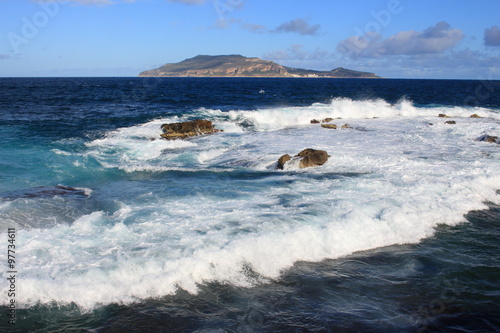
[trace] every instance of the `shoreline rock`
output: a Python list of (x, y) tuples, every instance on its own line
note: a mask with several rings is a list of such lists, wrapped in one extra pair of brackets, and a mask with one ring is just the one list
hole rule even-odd
[(485, 134), (476, 139), (476, 141), (492, 143), (500, 144), (500, 139), (497, 137), (499, 136), (491, 136), (487, 134)]
[(214, 134), (223, 131), (215, 128), (211, 121), (206, 120), (196, 119), (196, 120), (177, 123), (170, 123), (162, 124), (160, 128), (164, 131), (160, 136), (168, 140), (180, 139), (184, 139), (190, 137), (208, 134)]
[(277, 168), (283, 170), (284, 168), (285, 163), (291, 160), (291, 156), (288, 154), (284, 154), (286, 155), (281, 156), (278, 160)]
[(326, 151), (322, 150), (318, 150), (309, 148), (303, 150), (296, 155), (292, 158), (290, 155), (286, 154), (281, 156), (278, 161), (277, 168), (283, 170), (286, 163), (292, 159), (299, 159), (299, 168), (303, 169), (304, 168), (312, 167), (316, 166), (320, 166), (327, 162), (327, 161), (330, 156)]
[(323, 128), (332, 129), (336, 129), (339, 127), (335, 124), (321, 124), (322, 129)]

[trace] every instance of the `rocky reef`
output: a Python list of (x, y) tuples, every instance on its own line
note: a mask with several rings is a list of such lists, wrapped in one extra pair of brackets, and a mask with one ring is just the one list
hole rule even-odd
[(196, 119), (196, 120), (177, 123), (167, 123), (162, 125), (161, 128), (163, 132), (160, 136), (168, 140), (179, 139), (184, 139), (190, 137), (207, 134), (211, 134), (223, 131), (215, 128), (211, 121), (206, 120)]
[(322, 165), (327, 162), (327, 161), (330, 156), (326, 151), (322, 150), (318, 150), (309, 148), (303, 150), (299, 153), (293, 157), (287, 154), (280, 157), (277, 164), (277, 168), (283, 170), (287, 162), (294, 160), (299, 162), (298, 165), (300, 169), (305, 168), (318, 166)]

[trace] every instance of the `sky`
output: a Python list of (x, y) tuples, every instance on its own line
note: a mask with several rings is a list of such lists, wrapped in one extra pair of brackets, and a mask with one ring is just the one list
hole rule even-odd
[(236, 0), (0, 0), (0, 77), (136, 76), (142, 71), (156, 68), (166, 63), (175, 63), (200, 54), (207, 55), (237, 54), (274, 61), (282, 65), (306, 69), (329, 70), (339, 67), (375, 73), (380, 76), (390, 78), (461, 79), (500, 80), (500, 0)]

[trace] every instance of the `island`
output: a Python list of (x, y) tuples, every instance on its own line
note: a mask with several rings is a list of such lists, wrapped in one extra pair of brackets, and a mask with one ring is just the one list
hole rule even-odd
[(381, 78), (373, 73), (356, 71), (347, 69), (341, 67), (328, 71), (323, 71), (293, 68), (280, 65), (272, 61), (264, 60), (254, 57), (247, 57), (240, 55), (218, 55), (214, 56), (206, 55), (198, 55), (198, 56), (184, 60), (178, 63), (174, 63), (166, 64), (156, 69), (145, 71), (139, 74), (140, 77), (279, 77), (302, 78)]

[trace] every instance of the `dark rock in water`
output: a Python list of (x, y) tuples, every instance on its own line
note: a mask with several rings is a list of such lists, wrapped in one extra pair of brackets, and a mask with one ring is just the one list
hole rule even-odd
[(317, 150), (309, 148), (302, 151), (296, 156), (301, 157), (302, 157), (302, 159), (299, 164), (300, 168), (304, 168), (318, 166), (323, 165), (327, 161), (329, 156), (327, 152), (322, 150)]
[(492, 143), (495, 143), (500, 144), (500, 141), (498, 137), (497, 136), (483, 135), (478, 138), (477, 137), (477, 141)]
[(452, 125), (456, 124), (456, 121), (446, 121), (445, 124), (454, 124)]
[(84, 190), (72, 187), (60, 185), (55, 186), (45, 187), (36, 187), (31, 189), (7, 193), (1, 195), (1, 199), (13, 200), (21, 198), (48, 198), (56, 196), (69, 196), (67, 195), (76, 196), (82, 196), (87, 197), (88, 195)]
[(316, 119), (313, 119), (309, 122), (312, 124), (316, 124), (320, 123), (320, 121)]
[(443, 118), (451, 118), (445, 114), (439, 114), (438, 117)]
[(325, 123), (330, 122), (334, 119), (332, 118), (326, 118), (322, 120), (322, 123)]
[(222, 131), (215, 128), (211, 121), (206, 120), (196, 119), (196, 120), (178, 123), (167, 123), (162, 125), (161, 128), (164, 133), (161, 134), (161, 137), (169, 140), (176, 139), (182, 139), (194, 136), (217, 133)]
[(284, 169), (284, 165), (287, 161), (291, 160), (291, 156), (287, 154), (285, 154), (279, 158), (277, 168), (282, 170)]
[(344, 129), (354, 129), (354, 127), (353, 127), (346, 123), (347, 124), (342, 125), (341, 128)]
[[(327, 152), (322, 150), (317, 150), (310, 148), (305, 149), (293, 158), (296, 159), (300, 159), (299, 164), (299, 168), (305, 168), (323, 165), (327, 161), (329, 156)], [(292, 159), (290, 155), (286, 154), (282, 156), (278, 159), (277, 169), (284, 169), (284, 164)]]
[(469, 117), (472, 118), (484, 118), (476, 114), (473, 114)]
[(336, 129), (339, 127), (335, 124), (321, 124), (321, 127), (331, 129)]

